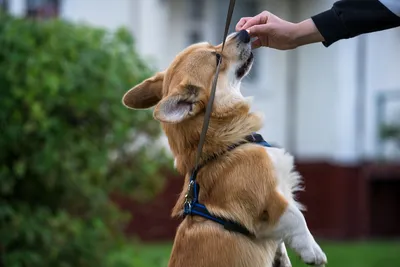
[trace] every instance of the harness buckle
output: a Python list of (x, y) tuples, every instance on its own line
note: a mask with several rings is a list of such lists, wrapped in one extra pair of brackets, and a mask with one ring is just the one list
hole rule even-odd
[(184, 209), (184, 213), (186, 214), (190, 214), (192, 209), (192, 206), (194, 198), (194, 180), (191, 180), (189, 183), (186, 195), (185, 196)]
[(187, 215), (191, 214), (192, 209), (192, 205), (191, 202), (190, 202), (186, 200), (185, 199), (184, 206), (184, 214)]

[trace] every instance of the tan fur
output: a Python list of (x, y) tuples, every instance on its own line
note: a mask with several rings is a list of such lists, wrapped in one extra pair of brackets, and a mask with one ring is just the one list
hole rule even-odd
[[(267, 225), (273, 228), (289, 203), (275, 190), (277, 185), (273, 164), (264, 148), (249, 144), (242, 145), (230, 152), (226, 152), (228, 146), (243, 140), (245, 136), (261, 128), (261, 120), (259, 116), (249, 111), (250, 107), (245, 99), (220, 91), (221, 97), (217, 97), (203, 150), (202, 162), (217, 154), (222, 155), (202, 168), (196, 177), (200, 187), (199, 201), (207, 207), (213, 214), (239, 222), (260, 238), (252, 239), (237, 233), (227, 231), (220, 225), (200, 217), (186, 217), (179, 227), (174, 243), (169, 266), (174, 267), (218, 266), (222, 267), (235, 266), (264, 267), (272, 265), (278, 242), (262, 238), (260, 232)], [(153, 116), (159, 120), (168, 139), (171, 150), (175, 158), (177, 170), (186, 176), (182, 192), (172, 212), (172, 216), (182, 216), (184, 197), (186, 192), (190, 173), (194, 166), (195, 155), (204, 118), (204, 110), (208, 100), (216, 66), (215, 52), (220, 50), (220, 46), (214, 47), (205, 43), (191, 46), (179, 54), (167, 70), (146, 81), (127, 92), (123, 101), (125, 105), (131, 108), (146, 108), (156, 105)], [(229, 88), (229, 65), (236, 64), (238, 55), (236, 41), (232, 37), (226, 43), (218, 84), (225, 88)], [(161, 88), (159, 79), (164, 80)]]

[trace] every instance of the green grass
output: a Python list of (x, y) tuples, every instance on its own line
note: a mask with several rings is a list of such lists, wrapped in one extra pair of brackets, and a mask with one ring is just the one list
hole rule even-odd
[[(320, 242), (321, 246), (328, 256), (329, 267), (400, 267), (400, 242)], [(138, 243), (132, 246), (124, 248), (110, 255), (109, 260), (119, 263), (115, 266), (126, 267), (156, 267), (167, 266), (172, 244), (171, 243), (157, 244), (140, 244)], [(301, 267), (306, 266), (290, 250), (289, 252), (293, 267)]]
[(139, 243), (135, 243), (130, 246), (124, 246), (115, 251), (115, 252), (108, 255), (107, 260), (109, 264), (106, 266), (132, 267), (164, 267), (168, 266), (168, 262), (172, 246), (172, 243), (148, 244)]
[[(333, 267), (400, 267), (400, 242), (365, 242), (361, 243), (347, 242), (321, 242), (320, 244), (328, 258), (328, 266)], [(300, 259), (290, 251), (289, 254), (293, 266), (307, 266), (302, 263)]]

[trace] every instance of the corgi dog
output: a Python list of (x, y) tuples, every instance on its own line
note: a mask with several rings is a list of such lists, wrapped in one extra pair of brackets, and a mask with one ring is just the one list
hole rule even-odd
[[(254, 58), (251, 49), (250, 35), (244, 30), (227, 36), (224, 52), (220, 56), (221, 44), (214, 46), (208, 43), (198, 43), (190, 46), (178, 54), (166, 70), (158, 73), (129, 90), (123, 97), (122, 101), (125, 106), (132, 109), (146, 109), (154, 107), (153, 117), (160, 122), (175, 160), (175, 167), (179, 173), (185, 176), (183, 189), (172, 212), (172, 216), (184, 218), (177, 230), (169, 262), (169, 267), (250, 267), (291, 266), (285, 245), (293, 249), (307, 265), (324, 266), (327, 262), (327, 258), (311, 234), (301, 211), (301, 205), (294, 200), (294, 192), (299, 189), (301, 177), (294, 169), (294, 158), (282, 149), (244, 141), (262, 128), (262, 115), (250, 111), (250, 101), (242, 95), (240, 90), (241, 82), (251, 69)], [(196, 152), (204, 119), (204, 115), (217, 65), (219, 55), (222, 59), (213, 108), (201, 159), (202, 168), (198, 170), (196, 181), (199, 187), (198, 200), (206, 208), (210, 215), (220, 218), (224, 221), (231, 221), (245, 229), (247, 234), (227, 229), (222, 225), (204, 216), (186, 215), (184, 210), (185, 198), (189, 185), (190, 176), (194, 168)]]

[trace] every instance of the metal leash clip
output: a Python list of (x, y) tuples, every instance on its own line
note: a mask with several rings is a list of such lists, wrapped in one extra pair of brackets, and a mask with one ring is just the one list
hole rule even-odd
[(191, 212), (192, 206), (194, 199), (194, 183), (195, 183), (192, 179), (189, 183), (186, 195), (185, 196), (184, 209), (184, 213), (186, 214), (190, 214)]

